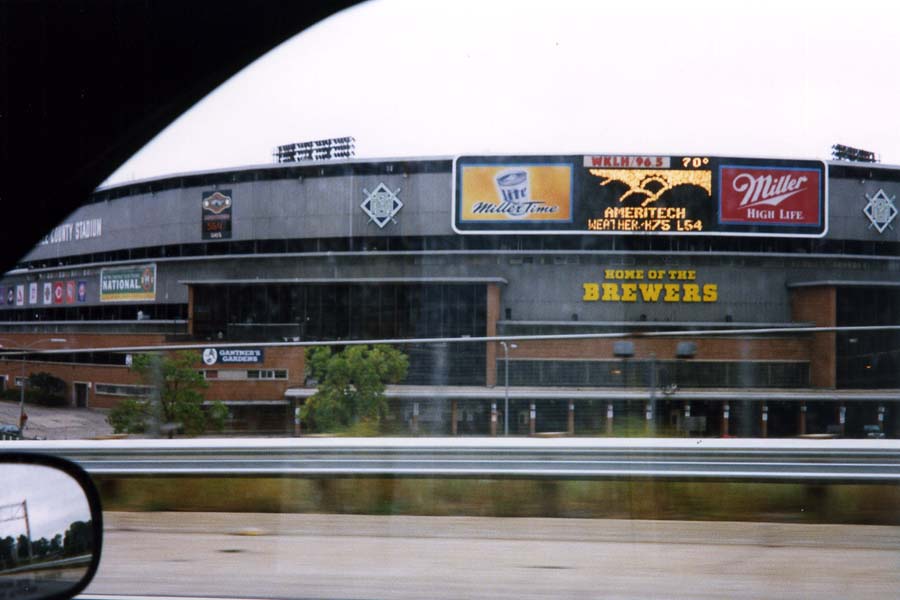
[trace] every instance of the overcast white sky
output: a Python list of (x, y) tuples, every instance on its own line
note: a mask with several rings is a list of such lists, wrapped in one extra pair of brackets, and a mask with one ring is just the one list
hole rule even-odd
[(900, 164), (900, 128), (898, 124), (900, 37), (900, 12), (892, 1), (856, 0), (843, 2), (656, 0), (630, 1), (375, 0), (338, 14), (293, 38), (242, 71), (180, 118), (113, 175), (106, 184), (172, 173), (271, 162), (272, 148), (285, 143), (349, 135), (356, 137), (359, 158), (492, 153), (625, 153), (828, 158), (831, 144), (842, 143), (881, 153), (883, 163)]
[[(79, 483), (66, 473), (53, 468), (40, 465), (12, 464), (1, 464), (0, 469), (0, 506), (19, 503), (27, 501), (29, 521), (33, 541), (45, 537), (49, 539), (59, 533), (63, 535), (73, 521), (87, 521), (91, 519), (90, 507)], [(21, 516), (21, 510), (6, 508), (0, 511), (0, 537), (12, 536), (17, 537), (25, 532), (24, 520), (16, 518), (12, 520), (7, 519)]]

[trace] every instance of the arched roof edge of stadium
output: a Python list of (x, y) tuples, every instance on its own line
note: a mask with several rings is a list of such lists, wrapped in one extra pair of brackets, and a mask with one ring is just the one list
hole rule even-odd
[[(200, 179), (213, 176), (224, 176), (237, 173), (268, 172), (282, 170), (295, 171), (291, 176), (300, 176), (315, 170), (319, 171), (318, 176), (323, 176), (322, 170), (331, 171), (347, 171), (348, 167), (382, 165), (401, 165), (409, 167), (408, 172), (426, 171), (435, 167), (448, 168), (455, 156), (431, 156), (427, 157), (392, 157), (356, 158), (322, 161), (310, 161), (282, 163), (263, 163), (241, 166), (173, 173), (96, 187), (87, 203), (99, 202), (128, 195), (152, 191), (160, 191), (184, 185), (184, 179)], [(824, 162), (830, 169), (873, 170), (892, 171), (900, 180), (900, 165), (892, 165), (877, 163), (859, 163), (829, 160)]]
[(112, 193), (119, 197), (127, 194), (115, 193), (132, 188), (155, 186), (153, 192), (177, 186), (176, 182), (181, 182), (185, 179), (195, 179), (213, 176), (222, 176), (235, 173), (270, 172), (280, 170), (293, 171), (301, 176), (306, 172), (326, 170), (327, 171), (347, 171), (348, 167), (382, 165), (400, 165), (410, 167), (409, 171), (416, 172), (440, 165), (448, 169), (453, 160), (454, 156), (433, 156), (431, 157), (396, 157), (374, 158), (357, 158), (321, 161), (312, 161), (277, 163), (266, 163), (193, 171), (179, 172), (112, 184), (107, 186), (100, 186), (93, 191), (91, 202), (102, 201), (105, 194)]

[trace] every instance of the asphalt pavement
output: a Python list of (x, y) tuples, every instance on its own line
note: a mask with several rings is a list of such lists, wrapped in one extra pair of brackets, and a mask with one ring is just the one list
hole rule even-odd
[(84, 593), (101, 597), (114, 595), (324, 599), (506, 598), (893, 598), (900, 586), (900, 527), (750, 523), (616, 520), (215, 513), (106, 513), (104, 552), (97, 578)]
[[(101, 409), (82, 408), (46, 407), (26, 403), (25, 410), (28, 418), (24, 434), (26, 438), (33, 439), (62, 440), (73, 439), (90, 439), (112, 436), (113, 430), (106, 421), (107, 412)], [(18, 425), (19, 413), (19, 402), (0, 399), (0, 424)]]

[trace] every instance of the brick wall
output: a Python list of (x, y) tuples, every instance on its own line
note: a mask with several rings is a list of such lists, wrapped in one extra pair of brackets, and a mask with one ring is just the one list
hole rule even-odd
[[(497, 324), (500, 314), (500, 289), (498, 284), (488, 284), (487, 289), (487, 330), (485, 334), (487, 337), (495, 336), (497, 332)], [(496, 383), (496, 358), (498, 350), (498, 344), (488, 342), (486, 349), (486, 385), (492, 388)]]
[[(95, 384), (99, 383), (137, 385), (141, 383), (138, 377), (125, 366), (75, 364), (40, 362), (25, 362), (25, 369), (26, 377), (32, 373), (45, 372), (66, 381), (66, 397), (71, 405), (74, 406), (74, 393), (73, 382), (91, 382), (91, 387), (88, 391), (88, 406), (98, 408), (110, 408), (120, 401), (122, 397), (95, 394)], [(15, 377), (22, 376), (21, 363), (14, 361), (0, 361), (0, 374), (8, 375), (7, 389), (14, 388)]]
[(290, 387), (302, 387), (304, 382), (304, 349), (293, 347), (265, 348), (265, 359), (263, 364), (206, 366), (198, 362), (198, 369), (217, 369), (220, 373), (232, 369), (246, 370), (251, 369), (288, 369), (288, 380), (220, 381), (210, 380), (205, 395), (207, 400), (237, 401), (254, 400), (284, 400), (286, 390)]
[[(51, 334), (44, 333), (0, 333), (0, 343), (7, 347), (32, 347), (38, 349), (62, 349), (69, 348), (73, 349), (104, 348), (129, 346), (159, 345), (165, 343), (165, 334), (142, 334), (126, 333), (122, 334), (110, 333), (67, 333)], [(56, 343), (48, 341), (50, 338), (67, 340), (63, 343)]]
[[(647, 358), (654, 354), (658, 359), (675, 359), (677, 342), (688, 340), (695, 342), (697, 347), (696, 360), (810, 360), (810, 338), (799, 335), (794, 337), (718, 338), (693, 337), (687, 338), (628, 338), (634, 345), (636, 359)], [(613, 344), (625, 338), (612, 339), (546, 340), (516, 342), (518, 347), (510, 352), (510, 359), (542, 358), (547, 359), (614, 359)], [(502, 351), (497, 343), (498, 352)]]
[[(209, 381), (209, 386), (204, 393), (206, 400), (282, 400), (288, 387), (302, 386), (304, 381), (304, 348), (266, 348), (264, 364), (206, 366), (198, 359), (197, 370), (216, 368), (221, 372), (230, 369), (284, 369), (288, 371), (288, 380), (280, 380)], [(88, 407), (109, 408), (116, 405), (123, 397), (96, 393), (95, 383), (127, 385), (140, 385), (141, 381), (137, 375), (124, 366), (29, 361), (25, 363), (25, 374), (47, 372), (65, 381), (67, 386), (66, 397), (74, 407), (74, 393), (73, 382), (88, 382), (92, 384), (88, 392)], [(41, 348), (48, 347), (89, 348), (155, 345), (165, 342), (162, 335), (65, 334), (66, 343), (56, 344), (39, 344)], [(8, 388), (13, 388), (16, 376), (22, 376), (22, 363), (15, 360), (0, 360), (0, 375), (8, 375)], [(7, 347), (19, 344), (33, 344), (35, 340), (47, 339), (44, 334), (5, 337)]]
[[(809, 322), (821, 327), (836, 327), (836, 288), (832, 286), (797, 287), (791, 290), (791, 304), (792, 320), (799, 322)], [(836, 334), (832, 332), (814, 333), (810, 344), (811, 382), (812, 387), (829, 388), (836, 388)]]

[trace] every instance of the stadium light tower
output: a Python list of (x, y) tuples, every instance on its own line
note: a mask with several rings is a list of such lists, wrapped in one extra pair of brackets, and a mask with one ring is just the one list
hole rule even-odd
[(841, 160), (855, 162), (875, 163), (880, 162), (880, 158), (876, 153), (840, 144), (834, 144), (831, 149), (833, 160)]
[(355, 138), (351, 136), (309, 141), (277, 146), (273, 153), (274, 162), (279, 163), (337, 160), (355, 157)]

